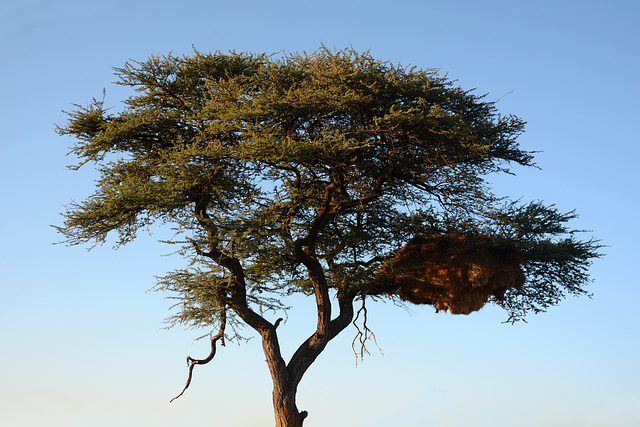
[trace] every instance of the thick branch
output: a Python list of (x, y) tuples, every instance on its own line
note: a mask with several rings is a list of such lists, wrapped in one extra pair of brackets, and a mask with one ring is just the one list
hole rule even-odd
[(316, 331), (298, 348), (287, 365), (294, 384), (298, 383), (308, 368), (325, 348), (328, 342), (349, 325), (354, 315), (353, 304), (354, 295), (338, 294), (340, 311), (339, 315), (331, 321), (331, 303), (329, 295), (329, 289), (324, 270), (315, 253), (315, 244), (318, 234), (324, 225), (338, 214), (350, 208), (373, 201), (380, 196), (383, 185), (393, 176), (393, 165), (388, 171), (379, 177), (370, 194), (357, 200), (344, 200), (340, 202), (334, 202), (333, 195), (335, 191), (340, 191), (340, 185), (337, 181), (327, 184), (322, 205), (307, 235), (296, 242), (295, 252), (297, 258), (307, 269), (313, 286), (316, 302), (318, 319)]
[(207, 208), (209, 201), (208, 196), (203, 196), (196, 201), (195, 208), (195, 215), (199, 223), (207, 232), (209, 243), (209, 251), (205, 252), (199, 249), (195, 243), (193, 244), (198, 255), (207, 257), (228, 271), (231, 275), (233, 279), (233, 284), (230, 289), (231, 297), (226, 300), (226, 302), (242, 320), (262, 335), (265, 331), (274, 327), (273, 325), (249, 307), (247, 302), (246, 285), (243, 268), (239, 260), (222, 252), (217, 245), (217, 237), (215, 228), (211, 223), (211, 219), (207, 212)]
[[(324, 197), (317, 215), (311, 225), (309, 231), (305, 237), (296, 241), (297, 248), (308, 247), (313, 251), (318, 234), (323, 227), (329, 222), (334, 215), (332, 203), (333, 193), (339, 188), (339, 184), (336, 182), (331, 182), (325, 186), (325, 192)], [(305, 262), (305, 266), (309, 267)]]
[[(198, 251), (199, 255), (208, 257), (231, 273), (233, 285), (229, 288), (230, 296), (225, 302), (246, 324), (255, 330), (261, 335), (265, 356), (275, 384), (288, 381), (282, 377), (287, 375), (284, 361), (281, 355), (276, 329), (281, 319), (272, 324), (249, 307), (247, 299), (247, 291), (244, 271), (240, 262), (237, 258), (226, 255), (214, 244), (210, 244), (208, 253)], [(204, 199), (196, 204), (196, 216), (199, 222), (207, 231), (210, 242), (215, 242), (215, 237), (210, 237), (215, 231), (211, 226), (209, 217), (206, 210), (208, 200)]]
[(311, 226), (307, 235), (304, 238), (297, 240), (296, 245), (313, 248), (319, 232), (328, 223), (336, 216), (350, 209), (368, 204), (377, 199), (381, 196), (384, 185), (394, 176), (395, 169), (395, 165), (391, 164), (386, 172), (379, 175), (369, 194), (356, 199), (347, 198), (346, 200), (336, 201), (333, 196), (335, 192), (346, 193), (344, 189), (343, 184), (339, 181), (333, 181), (325, 186), (324, 198), (319, 211)]
[(296, 385), (301, 380), (303, 375), (324, 349), (329, 341), (333, 339), (351, 323), (354, 315), (353, 301), (355, 296), (353, 295), (344, 294), (338, 293), (339, 312), (338, 316), (327, 324), (327, 333), (321, 338), (317, 331), (300, 346), (291, 358), (287, 366), (292, 376), (292, 380)]
[(195, 249), (199, 255), (207, 257), (226, 269), (231, 272), (232, 268), (231, 265), (234, 259), (223, 253), (218, 247), (218, 236), (216, 228), (213, 224), (207, 210), (210, 199), (207, 195), (205, 195), (198, 198), (195, 203), (194, 213), (199, 225), (205, 229), (207, 233), (208, 245), (208, 252), (203, 252), (194, 244)]
[(354, 207), (365, 205), (379, 198), (382, 194), (383, 186), (394, 176), (395, 164), (392, 163), (384, 174), (379, 175), (369, 194), (366, 195), (357, 199), (350, 199), (339, 202), (334, 209), (334, 213), (337, 214)]

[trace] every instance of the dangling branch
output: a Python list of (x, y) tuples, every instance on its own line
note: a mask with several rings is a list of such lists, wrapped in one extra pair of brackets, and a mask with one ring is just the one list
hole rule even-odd
[[(357, 333), (352, 342), (352, 348), (356, 357), (356, 365), (359, 357), (361, 361), (364, 359), (365, 352), (368, 356), (370, 354), (366, 346), (366, 342), (372, 338), (376, 346), (381, 353), (383, 352), (377, 343), (375, 335), (372, 330), (369, 329), (367, 325), (367, 310), (365, 304), (365, 297), (362, 295), (362, 306), (358, 310), (355, 317), (351, 323), (357, 328)], [(363, 314), (362, 329), (356, 323), (362, 311)], [(359, 341), (360, 346), (359, 353), (356, 349), (356, 341)]]
[(195, 365), (203, 365), (208, 363), (212, 360), (215, 355), (216, 351), (216, 341), (220, 339), (223, 346), (225, 345), (224, 338), (224, 331), (226, 324), (226, 310), (223, 310), (221, 324), (219, 332), (215, 336), (211, 337), (211, 350), (209, 355), (204, 359), (194, 359), (187, 355), (188, 373), (188, 378), (184, 387), (180, 394), (170, 400), (170, 404), (171, 403), (178, 398), (182, 396), (191, 383), (193, 371)]

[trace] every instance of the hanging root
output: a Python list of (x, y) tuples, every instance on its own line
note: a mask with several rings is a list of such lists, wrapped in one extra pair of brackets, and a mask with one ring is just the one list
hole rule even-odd
[[(357, 328), (357, 333), (352, 342), (352, 348), (356, 357), (356, 366), (359, 358), (362, 362), (365, 354), (369, 355), (370, 353), (366, 346), (366, 342), (371, 339), (372, 339), (379, 351), (382, 353), (381, 349), (378, 345), (375, 335), (372, 330), (369, 329), (367, 325), (367, 310), (365, 304), (365, 297), (362, 295), (362, 305), (358, 310), (352, 324)], [(361, 312), (363, 316), (362, 323), (362, 328), (355, 322), (359, 319)], [(356, 349), (356, 342), (359, 342), (359, 349)]]
[(212, 360), (215, 355), (216, 351), (216, 341), (220, 339), (223, 346), (225, 345), (224, 338), (224, 330), (226, 325), (224, 311), (223, 314), (223, 320), (222, 320), (219, 332), (215, 336), (211, 337), (211, 350), (209, 355), (204, 359), (194, 359), (188, 356), (187, 355), (188, 373), (188, 378), (184, 387), (180, 394), (170, 400), (170, 403), (182, 396), (189, 386), (191, 382), (192, 378), (193, 370), (195, 365), (203, 365), (208, 363)]

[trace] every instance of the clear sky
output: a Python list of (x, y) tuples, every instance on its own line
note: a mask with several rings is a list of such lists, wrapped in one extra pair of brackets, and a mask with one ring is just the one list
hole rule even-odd
[[(494, 180), (497, 193), (527, 200), (537, 199), (580, 214), (573, 227), (590, 230), (607, 245), (607, 256), (592, 265), (592, 298), (573, 298), (516, 326), (501, 324), (507, 313), (491, 306), (469, 316), (451, 316), (418, 306), (411, 312), (394, 306), (370, 305), (369, 320), (381, 348), (356, 366), (350, 343), (356, 331), (349, 329), (329, 345), (301, 383), (297, 406), (310, 412), (305, 427), (482, 426), (640, 426), (640, 330), (638, 265), (639, 149), (640, 4), (636, 1), (513, 1), (348, 0), (298, 1), (92, 1), (4, 0), (0, 6), (0, 187), (2, 191), (0, 265), (0, 425), (10, 427), (145, 427), (190, 425), (230, 427), (272, 426), (270, 379), (257, 338), (242, 346), (227, 345), (209, 365), (196, 368), (193, 384), (183, 397), (169, 405), (186, 381), (185, 356), (204, 357), (209, 343), (193, 340), (207, 331), (161, 329), (171, 303), (158, 293), (148, 293), (155, 279), (182, 261), (162, 256), (167, 251), (150, 236), (114, 252), (108, 245), (91, 251), (51, 244), (59, 239), (49, 224), (59, 224), (64, 203), (89, 195), (96, 175), (89, 170), (74, 173), (64, 168), (74, 160), (65, 156), (72, 141), (53, 133), (72, 103), (85, 104), (107, 89), (106, 105), (118, 106), (124, 93), (113, 85), (112, 67), (160, 53), (189, 54), (196, 49), (265, 52), (316, 50), (321, 44), (341, 49), (350, 45), (383, 60), (425, 68), (440, 68), (461, 85), (500, 100), (499, 111), (520, 116), (529, 123), (519, 142), (524, 149), (541, 151), (536, 158), (541, 169), (516, 170), (517, 175)], [(287, 355), (313, 330), (315, 321), (306, 301), (279, 329)]]

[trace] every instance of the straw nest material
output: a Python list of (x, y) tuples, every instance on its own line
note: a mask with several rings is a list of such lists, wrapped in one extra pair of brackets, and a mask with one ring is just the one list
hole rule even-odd
[(492, 296), (499, 300), (503, 300), (506, 290), (523, 285), (525, 279), (521, 267), (525, 258), (515, 246), (505, 243), (498, 243), (488, 236), (460, 234), (447, 235), (433, 234), (415, 237), (396, 253), (393, 259), (384, 264), (379, 271), (377, 285), (372, 288), (381, 293), (395, 294), (404, 300), (417, 304), (431, 304), (438, 310), (448, 311), (454, 314), (468, 314), (483, 307)]

